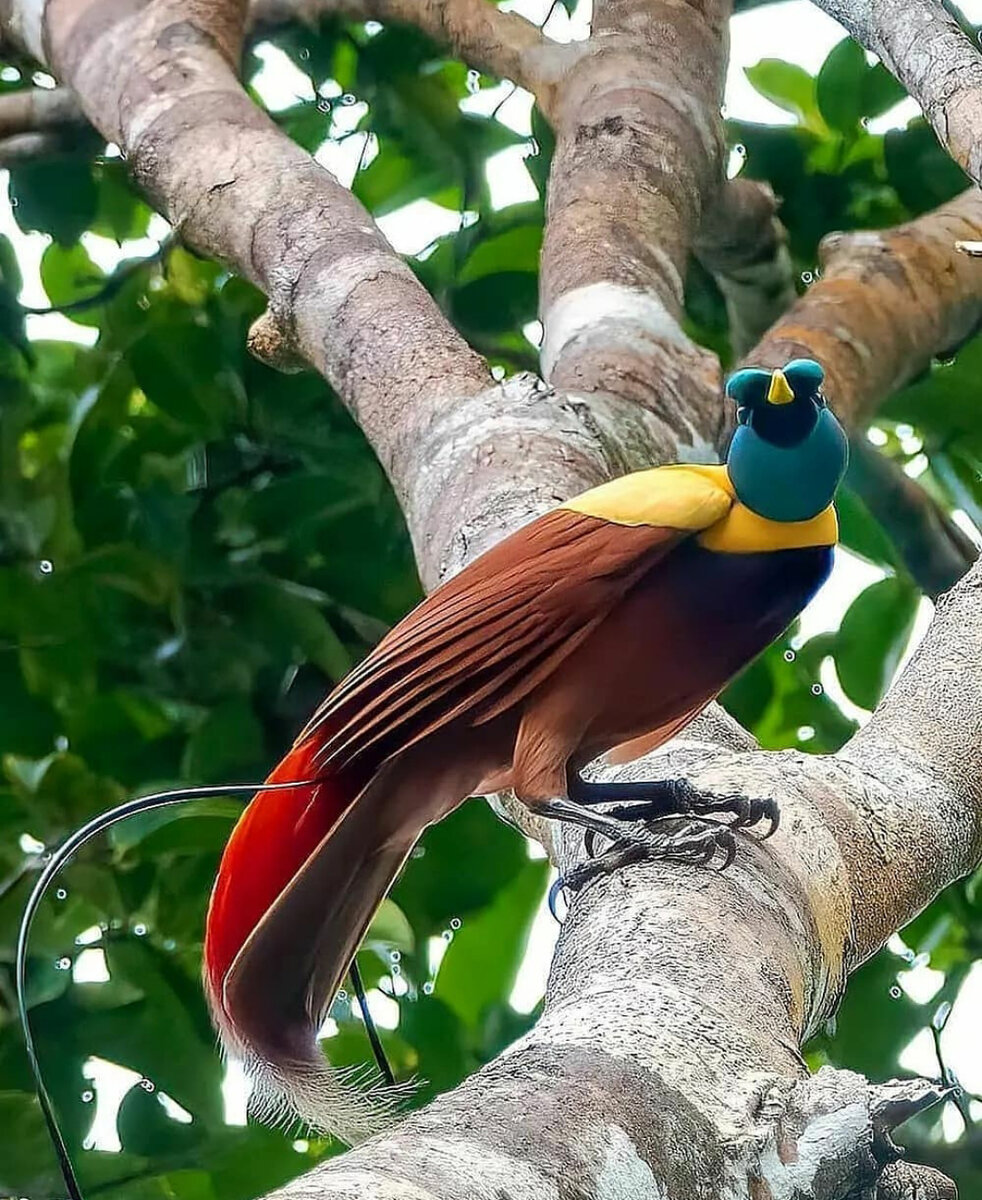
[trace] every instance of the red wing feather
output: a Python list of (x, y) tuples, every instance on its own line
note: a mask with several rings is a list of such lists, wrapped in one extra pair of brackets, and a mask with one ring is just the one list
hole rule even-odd
[(343, 769), (366, 756), (376, 763), (458, 718), (468, 717), (477, 725), (518, 702), (585, 638), (638, 579), (687, 535), (675, 529), (616, 525), (598, 518), (561, 509), (550, 512), (497, 545), (437, 590), (403, 620), (327, 698), (298, 739), (298, 746), (310, 740), (318, 744), (316, 759), (319, 769)]

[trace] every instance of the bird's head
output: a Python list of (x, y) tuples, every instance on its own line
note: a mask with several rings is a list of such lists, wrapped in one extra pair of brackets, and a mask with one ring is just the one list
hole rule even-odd
[(817, 515), (831, 503), (849, 461), (845, 432), (828, 407), (822, 392), (824, 373), (819, 363), (810, 359), (794, 359), (781, 370), (739, 369), (728, 381), (725, 394), (737, 404), (738, 426), (728, 451), (727, 467), (739, 501), (760, 515), (776, 521), (802, 521)]

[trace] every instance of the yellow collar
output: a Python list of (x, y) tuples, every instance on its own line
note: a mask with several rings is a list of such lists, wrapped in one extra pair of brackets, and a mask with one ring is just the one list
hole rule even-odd
[(697, 535), (697, 541), (706, 548), (727, 553), (750, 553), (835, 545), (838, 540), (838, 526), (835, 508), (831, 505), (814, 517), (804, 521), (792, 522), (773, 521), (754, 512), (737, 500), (734, 488), (725, 465), (687, 465), (688, 469), (702, 474), (727, 492), (736, 501), (727, 514), (712, 526)]

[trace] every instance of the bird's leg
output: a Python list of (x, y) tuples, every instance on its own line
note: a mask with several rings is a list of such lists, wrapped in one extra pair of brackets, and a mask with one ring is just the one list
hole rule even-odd
[(581, 806), (605, 805), (605, 815), (623, 821), (651, 821), (674, 815), (698, 817), (710, 817), (731, 812), (734, 818), (729, 827), (736, 828), (754, 825), (764, 819), (770, 821), (770, 828), (764, 836), (769, 837), (777, 830), (780, 815), (777, 803), (772, 799), (756, 799), (733, 793), (718, 794), (698, 789), (684, 779), (629, 782), (595, 782), (583, 780), (571, 767), (566, 774), (569, 799)]
[[(546, 800), (538, 800), (533, 803), (526, 802), (534, 815), (575, 825), (585, 830), (587, 835), (601, 835), (616, 843), (620, 843), (631, 836), (629, 831), (625, 830), (625, 818), (594, 811), (573, 800), (561, 798), (555, 798)], [(642, 846), (646, 840), (643, 835), (637, 842)]]

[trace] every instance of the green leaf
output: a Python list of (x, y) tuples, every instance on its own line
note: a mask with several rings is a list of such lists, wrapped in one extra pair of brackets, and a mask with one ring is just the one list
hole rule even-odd
[(409, 861), (394, 890), (393, 897), (411, 923), (418, 937), (438, 935), (455, 916), (461, 918), (491, 903), (496, 895), (522, 870), (527, 860), (524, 838), (494, 815), (485, 800), (472, 799), (426, 831), (418, 851)]
[(111, 845), (122, 854), (138, 848), (143, 856), (222, 847), (249, 797), (249, 792), (244, 790), (239, 801), (233, 797), (192, 800), (172, 807), (158, 809), (136, 814), (113, 826), (108, 834)]
[(64, 247), (72, 244), (92, 224), (98, 205), (98, 191), (89, 164), (68, 158), (57, 160), (42, 160), (17, 167), (10, 172), (10, 194), (17, 223), (24, 232), (38, 231), (49, 234)]
[(23, 285), (22, 275), (15, 251), (10, 240), (7, 236), (0, 234), (0, 283), (12, 296), (16, 296), (20, 291)]
[(829, 127), (847, 135), (855, 134), (858, 130), (859, 123), (864, 114), (864, 89), (868, 68), (862, 48), (852, 38), (845, 38), (834, 47), (827, 57), (815, 81), (815, 92), (819, 111)]
[(91, 227), (93, 232), (113, 239), (120, 243), (128, 239), (137, 239), (146, 236), (152, 211), (135, 191), (128, 178), (125, 164), (120, 160), (105, 160), (95, 172), (98, 188), (98, 201), (97, 212)]
[(801, 67), (780, 59), (762, 59), (754, 66), (745, 68), (745, 73), (750, 82), (759, 93), (779, 107), (798, 116), (807, 127), (821, 126), (816, 97), (816, 79)]
[(848, 487), (841, 487), (836, 498), (836, 508), (839, 521), (840, 541), (842, 545), (871, 563), (897, 570), (902, 569), (902, 564), (893, 542), (856, 493)]
[(463, 922), (446, 952), (437, 976), (435, 995), (452, 1009), (469, 1027), (476, 1029), (485, 1012), (492, 1006), (506, 1002), (524, 955), (528, 934), (542, 898), (548, 876), (548, 863), (544, 860), (529, 860), (496, 899), (478, 915)]
[(290, 589), (286, 583), (271, 582), (254, 585), (244, 590), (241, 597), (246, 625), (256, 637), (292, 662), (310, 661), (320, 667), (329, 678), (339, 680), (353, 665), (352, 657), (324, 615), (312, 600)]
[(965, 188), (969, 181), (964, 173), (940, 145), (931, 126), (921, 118), (910, 122), (905, 130), (891, 129), (884, 137), (884, 153), (888, 179), (913, 216), (919, 215), (951, 199)]
[(454, 294), (453, 313), (455, 319), (464, 330), (479, 330), (491, 334), (519, 328), (536, 317), (538, 308), (537, 276), (530, 272), (503, 271), (498, 273), (484, 276), (459, 288)]
[(216, 436), (237, 409), (234, 377), (223, 357), (213, 331), (193, 322), (169, 323), (158, 321), (130, 347), (128, 358), (138, 384), (150, 400), (176, 422), (206, 436)]
[(960, 347), (954, 360), (934, 364), (917, 379), (890, 398), (883, 410), (883, 415), (893, 421), (912, 423), (918, 430), (934, 432), (936, 442), (951, 444), (960, 433), (982, 438), (982, 414), (975, 405), (965, 404), (965, 398), (971, 391), (982, 370), (982, 337), (978, 335)]
[(243, 699), (231, 698), (214, 708), (189, 739), (183, 760), (183, 772), (190, 778), (217, 783), (232, 780), (237, 776), (248, 780), (261, 773), (264, 757), (262, 728), (249, 705)]
[(895, 577), (889, 577), (864, 590), (853, 602), (843, 618), (836, 641), (834, 654), (837, 673), (844, 691), (854, 703), (872, 711), (886, 692), (906, 648), (918, 611), (920, 595), (913, 585)]
[(23, 1092), (0, 1090), (0, 1126), (3, 1130), (3, 1150), (0, 1154), (0, 1193), (9, 1196), (47, 1196), (53, 1194), (60, 1184), (60, 1175), (39, 1108), (34, 1097)]
[(365, 946), (387, 951), (394, 948), (407, 953), (413, 950), (415, 942), (413, 931), (405, 915), (393, 901), (387, 898), (382, 903), (372, 920), (364, 942)]
[(537, 272), (542, 240), (541, 215), (537, 206), (533, 206), (535, 219), (517, 224), (492, 237), (486, 237), (478, 243), (468, 257), (458, 276), (459, 282), (464, 284), (504, 270), (533, 273)]
[(863, 83), (862, 94), (862, 112), (865, 117), (872, 118), (882, 115), (906, 98), (907, 93), (903, 86), (882, 63), (878, 62), (867, 68)]

